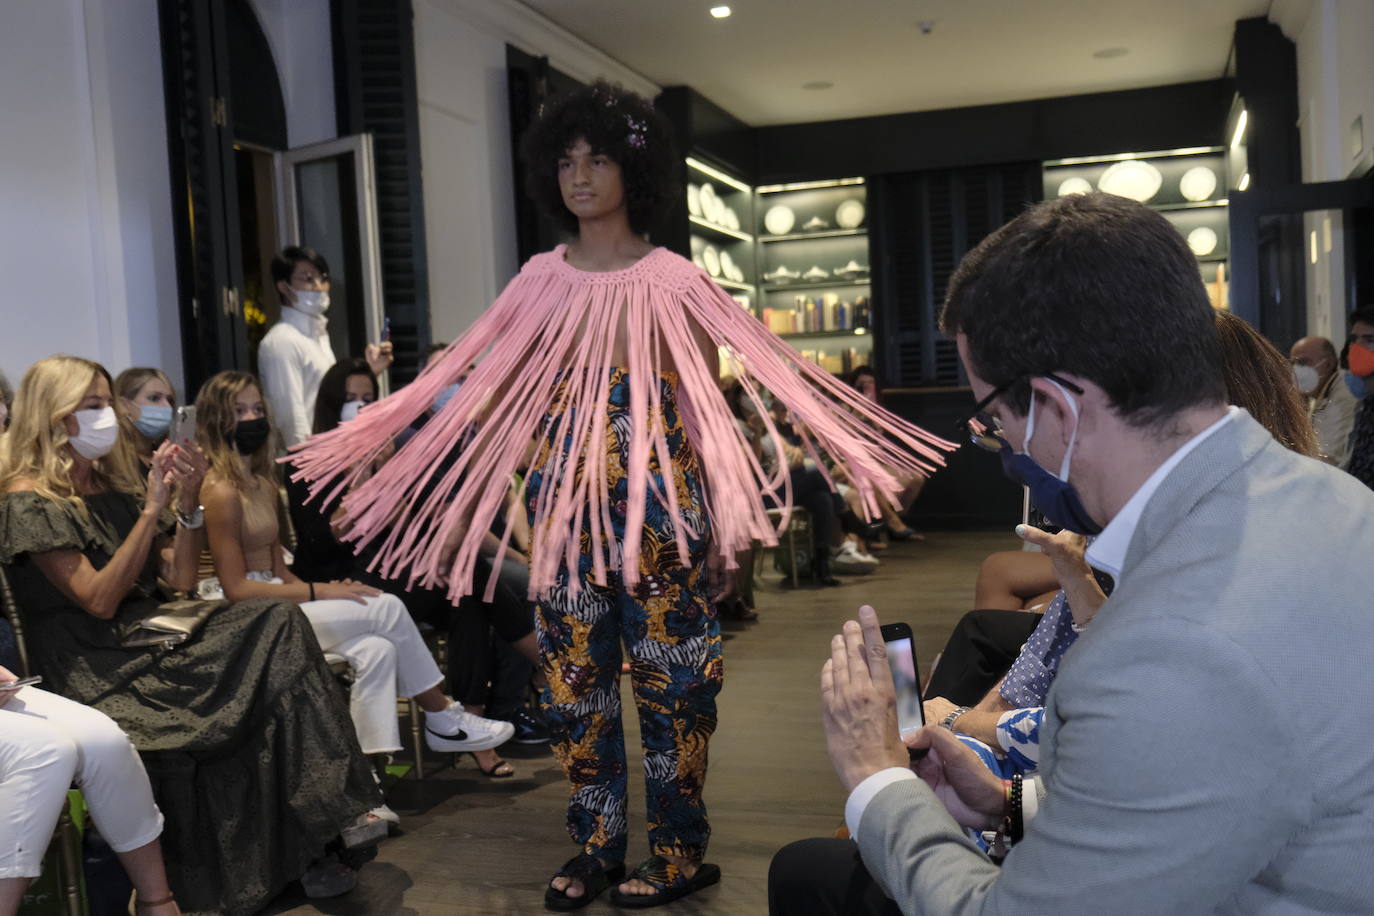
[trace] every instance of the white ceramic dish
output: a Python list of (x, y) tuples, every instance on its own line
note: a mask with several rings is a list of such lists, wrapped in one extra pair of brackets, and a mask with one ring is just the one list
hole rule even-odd
[(689, 183), (687, 187), (687, 205), (690, 214), (700, 218), (703, 214), (700, 196), (700, 187)]
[(763, 278), (766, 282), (777, 285), (781, 285), (789, 283), (801, 277), (801, 274), (790, 270), (785, 265), (781, 265), (773, 271), (764, 274)]
[(720, 251), (719, 260), (723, 272), (728, 278), (732, 274), (736, 266), (733, 258), (728, 251)]
[(790, 208), (783, 205), (775, 205), (766, 212), (764, 218), (764, 227), (772, 235), (784, 235), (791, 231), (795, 223), (795, 214)]
[(1081, 177), (1073, 176), (1062, 181), (1058, 187), (1057, 192), (1057, 197), (1063, 197), (1073, 194), (1083, 194), (1091, 192), (1093, 188), (1090, 182)]
[(851, 259), (846, 265), (833, 271), (835, 275), (852, 279), (862, 275), (868, 273), (869, 269), (867, 266), (858, 264), (855, 260)]
[(1218, 182), (1217, 174), (1210, 168), (1205, 166), (1196, 166), (1187, 170), (1181, 178), (1179, 184), (1180, 192), (1185, 199), (1194, 202), (1198, 202), (1210, 199), (1216, 189)]
[(813, 265), (812, 267), (802, 274), (802, 278), (809, 281), (818, 281), (829, 278), (830, 273), (818, 266)]
[(704, 247), (702, 252), (702, 256), (707, 272), (713, 277), (719, 277), (721, 272), (721, 264), (719, 254), (715, 248), (709, 245)]
[(818, 231), (828, 228), (830, 224), (825, 220), (818, 216), (814, 216), (800, 227), (806, 231)]
[(846, 229), (854, 229), (862, 225), (865, 215), (865, 208), (863, 203), (855, 198), (843, 202), (838, 206), (835, 215), (836, 224), (840, 227)]
[(1158, 169), (1148, 162), (1137, 160), (1125, 160), (1114, 164), (1103, 173), (1098, 182), (1098, 189), (1104, 192), (1136, 200), (1140, 202), (1147, 202), (1157, 194), (1164, 180)]
[(1188, 233), (1187, 241), (1190, 248), (1197, 257), (1204, 257), (1215, 251), (1219, 240), (1217, 234), (1213, 229), (1204, 226), (1195, 228)]

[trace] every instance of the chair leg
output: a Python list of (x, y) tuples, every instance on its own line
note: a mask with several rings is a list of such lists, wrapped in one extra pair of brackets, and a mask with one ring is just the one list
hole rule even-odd
[(424, 742), (422, 727), (422, 713), (417, 702), (413, 698), (409, 698), (408, 703), (414, 761), (413, 773), (417, 781), (424, 779), (424, 760), (423, 756)]
[(83, 911), (80, 886), (81, 872), (80, 839), (75, 823), (71, 817), (70, 802), (65, 800), (59, 819), (58, 828), (62, 864), (61, 875), (61, 889), (64, 911), (69, 916), (82, 916)]
[(794, 526), (789, 525), (787, 533), (789, 556), (790, 554), (790, 574), (791, 584), (794, 589), (799, 588), (799, 577), (796, 544), (796, 534)]

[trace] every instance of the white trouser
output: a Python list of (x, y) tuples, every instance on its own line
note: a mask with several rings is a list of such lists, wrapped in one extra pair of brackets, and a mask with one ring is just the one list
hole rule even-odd
[(300, 604), (325, 652), (345, 657), (354, 671), (355, 678), (350, 693), (350, 709), (362, 750), (366, 754), (392, 753), (402, 749), (396, 706), (397, 697), (412, 697), (441, 683), (444, 678), (400, 598), (385, 593), (361, 603), (346, 599), (317, 600)]
[(147, 775), (131, 742), (114, 721), (96, 710), (31, 686), (20, 689), (0, 710), (0, 878), (37, 877), (66, 795), (74, 780), (81, 790), (96, 826), (116, 853), (126, 852), (148, 844), (162, 834), (163, 818), (154, 801)]

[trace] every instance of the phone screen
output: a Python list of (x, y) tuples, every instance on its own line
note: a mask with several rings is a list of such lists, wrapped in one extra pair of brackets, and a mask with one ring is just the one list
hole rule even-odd
[(918, 730), (925, 724), (920, 693), (919, 678), (912, 639), (908, 636), (885, 641), (889, 663), (894, 683), (899, 729), (902, 736)]

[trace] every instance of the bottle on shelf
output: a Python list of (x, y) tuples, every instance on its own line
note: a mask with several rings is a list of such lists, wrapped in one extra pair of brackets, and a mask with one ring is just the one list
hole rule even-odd
[(871, 312), (868, 296), (859, 296), (855, 300), (853, 308), (853, 327), (856, 329), (862, 328), (867, 330), (870, 326)]

